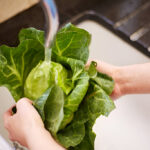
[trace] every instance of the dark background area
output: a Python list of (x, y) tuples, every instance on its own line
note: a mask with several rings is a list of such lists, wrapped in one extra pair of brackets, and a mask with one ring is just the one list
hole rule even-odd
[[(60, 22), (60, 26), (61, 26), (68, 22), (71, 22), (75, 24), (85, 20), (93, 20), (101, 24), (125, 40), (146, 55), (150, 57), (150, 53), (147, 48), (150, 48), (150, 0), (114, 0), (116, 1), (108, 0), (76, 0), (72, 1), (68, 0), (55, 0), (58, 9)], [(5, 44), (12, 46), (14, 46), (18, 44), (17, 36), (20, 29), (28, 27), (34, 27), (38, 29), (41, 29), (47, 32), (47, 19), (43, 9), (44, 9), (41, 2), (31, 8), (6, 21), (0, 25), (0, 45)], [(134, 39), (130, 37), (139, 37)]]

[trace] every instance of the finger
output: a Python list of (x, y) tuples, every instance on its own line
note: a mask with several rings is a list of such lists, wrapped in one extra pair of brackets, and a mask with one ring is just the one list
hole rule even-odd
[(4, 114), (3, 116), (5, 120), (6, 119), (12, 116), (13, 115), (12, 108), (16, 106), (14, 105), (8, 109)]
[(4, 126), (7, 130), (9, 128), (10, 118), (13, 116), (12, 109), (15, 105), (13, 106), (6, 111), (3, 116)]
[(32, 104), (33, 102), (27, 98), (23, 97), (25, 98), (22, 98), (18, 101), (23, 102), (27, 103)]
[(16, 107), (19, 108), (25, 105), (25, 106), (28, 105), (32, 105), (32, 101), (27, 98), (23, 98), (21, 99), (17, 102)]
[(98, 72), (105, 73), (105, 74), (111, 72), (109, 70), (112, 68), (110, 66), (112, 65), (109, 65), (106, 63), (102, 61), (94, 60), (89, 60), (86, 65), (85, 67), (88, 68), (90, 65), (92, 61), (96, 62), (97, 64), (96, 68)]
[(30, 109), (33, 109), (33, 105), (32, 104), (33, 102), (27, 98), (23, 98), (21, 99), (17, 102), (16, 107), (18, 112), (26, 111)]
[(88, 60), (88, 61), (85, 66), (85, 67), (89, 67), (91, 63), (92, 60)]
[(89, 67), (92, 61), (97, 62), (99, 61), (95, 60), (89, 59), (86, 65), (85, 66), (87, 69)]

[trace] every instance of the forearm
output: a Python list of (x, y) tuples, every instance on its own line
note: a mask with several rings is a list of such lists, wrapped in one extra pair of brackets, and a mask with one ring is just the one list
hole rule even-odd
[(53, 138), (51, 136), (48, 131), (42, 129), (38, 129), (38, 131), (35, 130), (31, 131), (31, 134), (29, 133), (27, 140), (28, 149), (31, 150), (65, 150), (65, 149), (55, 142)]
[(150, 93), (150, 63), (146, 63), (148, 64), (140, 64), (128, 66), (123, 67), (119, 67), (116, 72), (115, 79), (115, 81), (118, 85), (122, 94), (122, 95), (129, 94), (137, 94), (146, 93)]

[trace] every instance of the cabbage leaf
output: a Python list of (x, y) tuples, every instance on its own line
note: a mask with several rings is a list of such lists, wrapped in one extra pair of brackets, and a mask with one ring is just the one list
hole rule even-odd
[[(4, 86), (8, 88), (16, 101), (17, 101), (22, 97), (24, 96), (24, 85), (27, 77), (30, 72), (39, 62), (39, 61), (44, 59), (44, 32), (42, 31), (31, 28), (27, 29), (23, 29), (20, 33), (21, 33), (19, 37), (20, 43), (18, 46), (19, 47), (9, 47), (4, 45), (0, 46), (0, 86)], [(25, 36), (24, 32), (29, 32), (30, 34), (33, 33), (33, 35), (28, 37), (29, 36)]]

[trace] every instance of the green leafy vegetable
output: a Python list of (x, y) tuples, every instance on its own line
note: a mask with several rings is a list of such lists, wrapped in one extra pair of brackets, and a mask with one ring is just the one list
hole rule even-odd
[[(52, 134), (56, 141), (69, 150), (94, 150), (94, 143), (96, 135), (92, 129), (97, 118), (101, 115), (108, 116), (109, 114), (115, 107), (114, 103), (109, 96), (112, 92), (114, 87), (114, 82), (112, 78), (104, 74), (97, 72), (96, 67), (96, 62), (92, 62), (89, 68), (85, 70), (85, 65), (88, 59), (89, 53), (89, 45), (91, 40), (91, 36), (87, 31), (78, 28), (71, 24), (68, 24), (58, 31), (53, 41), (51, 48), (44, 48), (44, 35), (43, 31), (40, 31), (33, 28), (24, 29), (20, 31), (19, 36), (20, 44), (16, 47), (0, 46), (0, 86), (4, 86), (8, 88), (16, 101), (25, 96), (32, 100), (35, 107), (41, 116), (47, 130)], [(49, 54), (53, 53), (50, 61)]]
[(89, 79), (89, 78), (86, 72), (81, 74), (76, 82), (77, 82), (76, 85), (70, 95), (68, 95), (65, 101), (64, 110), (64, 118), (63, 120), (60, 128), (62, 129), (63, 128), (69, 123), (71, 122), (73, 115), (74, 112), (77, 111), (78, 108), (81, 102), (86, 94), (86, 93), (88, 89), (89, 81), (88, 83)]
[(64, 102), (64, 97), (63, 90), (58, 86), (54, 85), (45, 92), (40, 98), (36, 100), (34, 104), (37, 109), (39, 112), (44, 122), (47, 129), (55, 136), (56, 136), (56, 134), (59, 129), (59, 128), (64, 116), (63, 110)]
[(8, 88), (16, 101), (20, 99), (20, 98), (24, 96), (24, 84), (27, 77), (31, 70), (38, 64), (40, 60), (43, 60), (44, 56), (44, 45), (43, 47), (44, 41), (44, 35), (42, 31), (37, 30), (30, 28), (26, 30), (30, 30), (32, 33), (32, 30), (34, 30), (34, 34), (38, 34), (37, 35), (36, 37), (33, 36), (29, 39), (25, 37), (23, 37), (23, 33), (25, 32), (25, 28), (22, 32), (22, 33), (19, 38), (20, 42), (21, 43), (17, 46), (19, 47), (9, 47), (4, 45), (0, 47), (0, 86), (4, 86)]
[(83, 139), (85, 135), (85, 128), (84, 124), (82, 124), (74, 123), (70, 125), (58, 133), (58, 139), (61, 144), (66, 148), (68, 148), (72, 146), (73, 147), (77, 146)]
[(65, 93), (69, 93), (70, 92), (72, 88), (68, 85), (67, 85), (66, 81), (68, 76), (68, 73), (66, 69), (60, 64), (54, 62), (48, 61), (44, 61), (42, 62), (41, 62), (34, 68), (33, 69), (28, 76), (25, 83), (25, 87), (24, 89), (25, 93), (24, 93), (26, 97), (30, 98), (30, 99), (34, 100), (38, 98), (50, 87), (54, 84), (56, 83), (57, 84), (63, 89)]
[(88, 59), (89, 53), (89, 45), (91, 38), (90, 34), (86, 31), (82, 29), (80, 29), (71, 24), (68, 24), (60, 30), (57, 34), (54, 43), (53, 41), (52, 52), (52, 57), (54, 60), (61, 56), (68, 58), (71, 58), (83, 61), (85, 64)]

